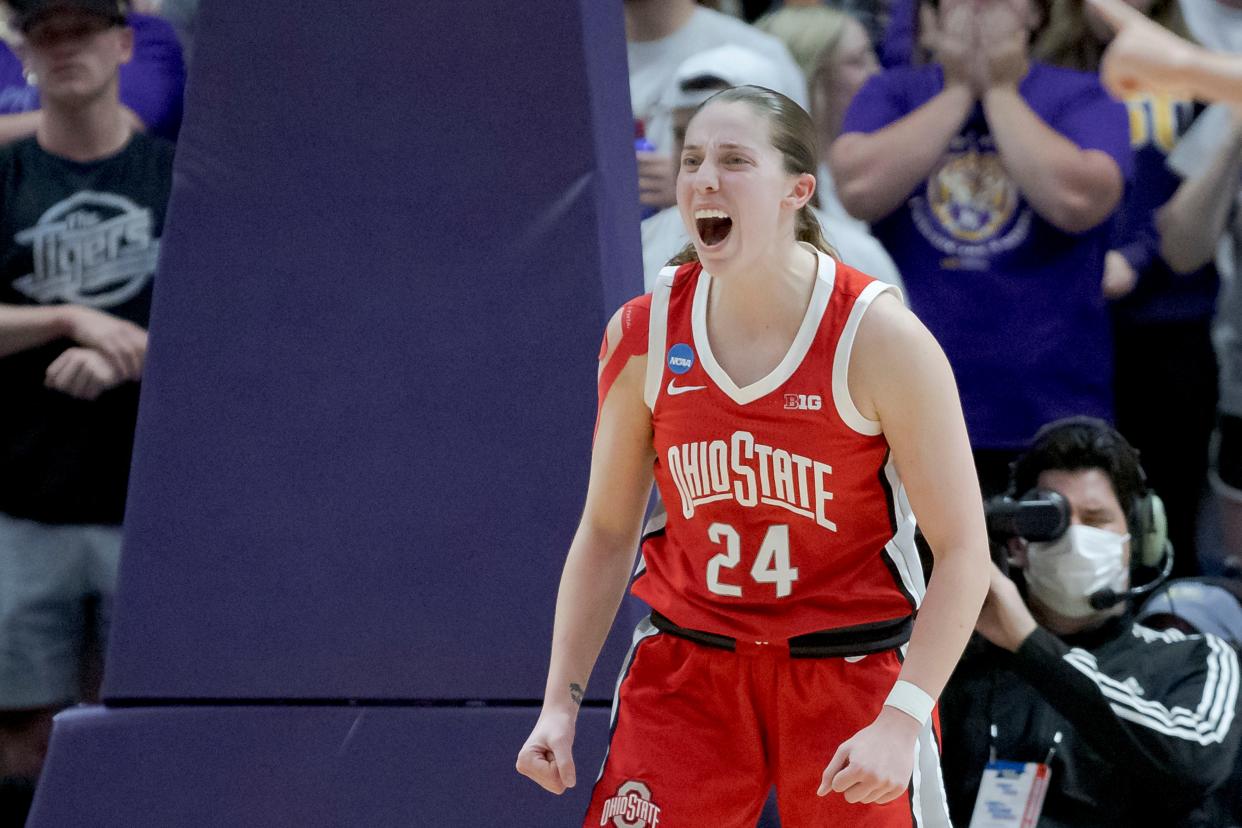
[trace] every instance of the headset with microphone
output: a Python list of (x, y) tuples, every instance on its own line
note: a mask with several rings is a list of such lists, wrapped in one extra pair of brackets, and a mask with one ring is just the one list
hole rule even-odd
[[(1132, 585), (1143, 570), (1158, 570), (1154, 578), (1122, 591), (1104, 588), (1088, 596), (1089, 603), (1095, 610), (1104, 610), (1122, 602), (1139, 598), (1157, 589), (1169, 576), (1173, 567), (1173, 548), (1168, 536), (1165, 508), (1160, 498), (1148, 488), (1146, 475), (1139, 462), (1138, 453), (1112, 426), (1099, 419), (1087, 417), (1071, 417), (1048, 424), (1037, 433), (1029, 450), (1011, 465), (1009, 499), (1025, 493), (1019, 500), (1039, 499), (1055, 502), (1049, 492), (1037, 489), (1036, 484), (1039, 473), (1053, 468), (1070, 470), (1100, 467), (1108, 476), (1126, 512), (1127, 525), (1131, 535), (1130, 581)], [(1083, 458), (1064, 457), (1061, 464), (1048, 464), (1052, 461), (1043, 456), (1054, 438), (1067, 439), (1082, 450)], [(1098, 464), (1090, 461), (1091, 456), (1106, 458), (1111, 462)], [(1128, 493), (1131, 502), (1127, 507), (1124, 501)]]
[(1142, 568), (1160, 570), (1152, 580), (1121, 592), (1106, 587), (1090, 595), (1088, 599), (1092, 607), (1098, 610), (1108, 609), (1118, 603), (1142, 597), (1157, 589), (1171, 574), (1174, 560), (1172, 544), (1168, 537), (1167, 520), (1163, 503), (1159, 496), (1146, 489), (1144, 495), (1134, 504), (1133, 515), (1129, 520), (1131, 528), (1131, 581), (1133, 582), (1136, 570)]

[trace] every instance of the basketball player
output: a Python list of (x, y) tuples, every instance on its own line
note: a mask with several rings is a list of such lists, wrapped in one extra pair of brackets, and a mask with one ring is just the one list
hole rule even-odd
[[(571, 742), (583, 690), (624, 590), (653, 473), (665, 508), (648, 523), (635, 591), (654, 611), (639, 627), (614, 700), (612, 742), (583, 825), (753, 827), (770, 786), (776, 785), (784, 828), (832, 825), (914, 826), (948, 825), (929, 714), (977, 618), (988, 583), (988, 556), (979, 493), (953, 377), (936, 342), (887, 286), (835, 261), (806, 205), (815, 191), (814, 127), (808, 115), (789, 99), (757, 86), (725, 90), (707, 101), (689, 123), (677, 185), (677, 202), (692, 239), (684, 266), (664, 270), (653, 293), (623, 306), (607, 327), (600, 372), (600, 408), (585, 512), (567, 558), (558, 599), (550, 670), (541, 716), (518, 757), (517, 769), (556, 794), (576, 784)], [(913, 542), (915, 512), (935, 555), (935, 573), (926, 589)]]

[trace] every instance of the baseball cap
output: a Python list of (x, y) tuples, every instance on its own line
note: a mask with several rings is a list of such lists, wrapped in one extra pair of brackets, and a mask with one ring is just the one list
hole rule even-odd
[(1167, 615), (1182, 619), (1201, 633), (1210, 633), (1232, 643), (1242, 643), (1242, 606), (1234, 594), (1221, 586), (1192, 579), (1179, 579), (1166, 585), (1143, 604), (1135, 619), (1140, 623), (1153, 616)]
[(8, 4), (15, 13), (14, 23), (17, 29), (26, 32), (37, 22), (50, 14), (61, 11), (82, 11), (97, 14), (120, 26), (126, 22), (126, 4), (118, 0), (8, 0)]
[(676, 71), (671, 85), (664, 97), (664, 103), (670, 109), (696, 107), (717, 92), (718, 88), (696, 88), (713, 79), (727, 86), (756, 85), (789, 95), (789, 91), (782, 89), (782, 78), (776, 64), (749, 48), (728, 44), (697, 53), (684, 60)]

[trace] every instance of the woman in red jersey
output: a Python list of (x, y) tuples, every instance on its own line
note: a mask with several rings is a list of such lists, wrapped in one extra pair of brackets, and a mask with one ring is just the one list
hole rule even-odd
[[(988, 586), (988, 553), (979, 492), (954, 381), (938, 344), (886, 285), (835, 261), (808, 207), (815, 188), (814, 127), (808, 115), (789, 99), (763, 88), (737, 86), (707, 100), (688, 125), (677, 185), (678, 205), (693, 240), (681, 266), (665, 268), (653, 293), (626, 304), (608, 324), (600, 369), (600, 406), (586, 506), (561, 579), (548, 680), (541, 716), (517, 759), (518, 770), (556, 794), (577, 781), (571, 750), (581, 695), (627, 584), (653, 476), (664, 507), (647, 522), (634, 594), (651, 604), (653, 614), (639, 626), (614, 697), (612, 739), (584, 826), (752, 828), (770, 788), (776, 786), (783, 828), (948, 825), (930, 711), (972, 631)], [(914, 545), (915, 513), (935, 556), (934, 575), (926, 586)]]

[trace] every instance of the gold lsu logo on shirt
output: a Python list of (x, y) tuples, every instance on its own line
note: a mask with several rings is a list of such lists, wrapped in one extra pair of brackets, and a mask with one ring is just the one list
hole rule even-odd
[(930, 178), (927, 185), (927, 201), (936, 220), (957, 239), (974, 242), (990, 239), (1011, 221), (1018, 206), (1018, 190), (1005, 170), (998, 153), (970, 146), (966, 151), (951, 155)]

